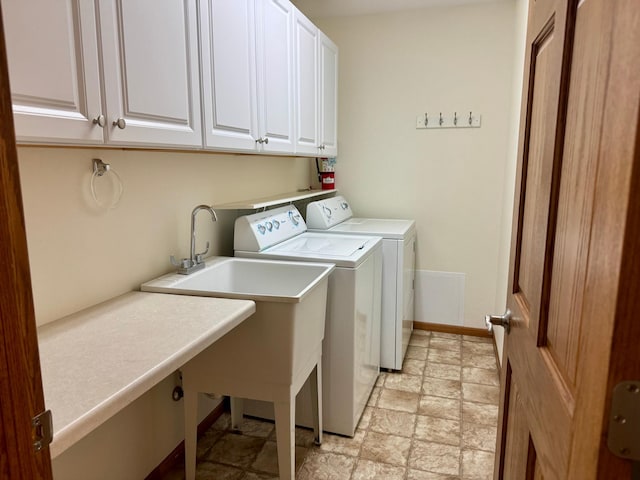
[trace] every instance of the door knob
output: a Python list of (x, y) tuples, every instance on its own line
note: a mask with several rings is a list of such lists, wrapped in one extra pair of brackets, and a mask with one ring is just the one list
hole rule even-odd
[(506, 333), (509, 333), (510, 329), (510, 324), (512, 313), (508, 308), (503, 315), (485, 315), (485, 322), (487, 326), (488, 331), (492, 332), (494, 324), (496, 325), (504, 327)]

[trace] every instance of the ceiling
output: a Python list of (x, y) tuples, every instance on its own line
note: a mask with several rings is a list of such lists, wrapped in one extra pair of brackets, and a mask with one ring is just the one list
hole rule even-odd
[(291, 0), (307, 17), (314, 18), (373, 14), (405, 10), (419, 9), (436, 6), (449, 6), (478, 3), (489, 3), (497, 0)]

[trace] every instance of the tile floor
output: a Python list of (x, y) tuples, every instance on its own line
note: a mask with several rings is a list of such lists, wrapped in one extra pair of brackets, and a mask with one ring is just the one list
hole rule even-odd
[[(296, 429), (296, 480), (451, 480), (492, 479), (499, 397), (499, 381), (491, 339), (422, 331), (414, 331), (401, 373), (381, 373), (353, 439), (324, 433), (323, 445), (314, 446), (312, 430)], [(240, 432), (231, 430), (229, 414), (225, 412), (198, 442), (197, 479), (218, 480), (257, 480), (277, 478), (277, 461), (274, 424), (246, 417)], [(162, 480), (175, 480), (185, 478), (181, 469), (177, 469)]]

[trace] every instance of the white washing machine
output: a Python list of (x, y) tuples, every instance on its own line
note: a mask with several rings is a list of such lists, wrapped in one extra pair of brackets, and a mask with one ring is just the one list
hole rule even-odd
[(343, 196), (337, 196), (307, 204), (306, 220), (309, 231), (314, 231), (337, 234), (372, 235), (383, 237), (382, 303), (381, 336), (381, 367), (393, 370), (401, 370), (411, 334), (413, 329), (414, 309), (415, 251), (416, 232), (414, 220), (390, 219), (354, 218), (350, 205)]
[[(234, 248), (236, 256), (269, 259), (333, 263), (336, 267), (330, 275), (328, 285), (326, 322), (322, 353), (323, 430), (352, 437), (377, 379), (380, 367), (381, 290), (382, 268), (382, 241), (381, 237), (308, 233), (303, 217), (293, 205), (237, 218), (234, 230)], [(304, 399), (307, 389), (306, 384), (298, 396), (296, 411), (296, 424), (308, 426), (312, 425), (308, 404)], [(271, 418), (271, 405), (246, 400), (244, 410), (247, 414)]]

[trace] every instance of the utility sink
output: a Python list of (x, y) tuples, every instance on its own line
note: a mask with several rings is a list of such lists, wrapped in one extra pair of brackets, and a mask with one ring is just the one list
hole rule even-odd
[(235, 427), (242, 420), (242, 398), (274, 402), (279, 471), (281, 480), (294, 479), (294, 438), (295, 396), (310, 376), (316, 441), (321, 442), (321, 359), (324, 334), (328, 277), (334, 268), (332, 264), (262, 260), (231, 257), (216, 257), (208, 260), (205, 268), (189, 275), (169, 274), (143, 284), (141, 290), (149, 292), (245, 299), (256, 301), (256, 312), (181, 368), (185, 403), (185, 434), (186, 480), (195, 478), (195, 458), (198, 392), (217, 393), (232, 396), (232, 420)]

